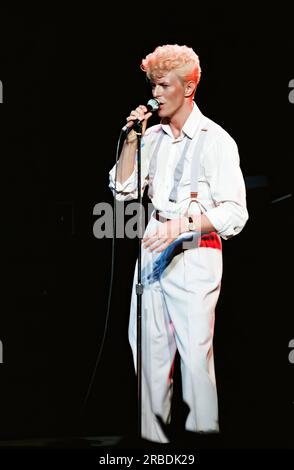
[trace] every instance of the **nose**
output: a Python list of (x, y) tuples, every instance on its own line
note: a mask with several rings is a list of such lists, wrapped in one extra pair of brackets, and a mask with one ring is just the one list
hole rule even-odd
[(159, 85), (155, 85), (152, 90), (153, 97), (156, 98), (160, 97), (160, 87)]

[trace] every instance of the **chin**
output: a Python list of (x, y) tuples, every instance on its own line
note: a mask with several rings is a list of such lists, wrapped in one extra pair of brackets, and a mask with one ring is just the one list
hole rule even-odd
[(167, 113), (166, 113), (163, 111), (159, 110), (158, 112), (158, 116), (161, 118), (165, 118), (168, 117)]

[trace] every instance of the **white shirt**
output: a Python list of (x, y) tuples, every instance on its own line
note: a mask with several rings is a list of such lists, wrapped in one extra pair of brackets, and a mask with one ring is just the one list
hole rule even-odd
[[(234, 140), (223, 128), (204, 116), (195, 103), (193, 109), (182, 129), (181, 136), (175, 139), (169, 125), (160, 124), (150, 127), (142, 138), (141, 161), (142, 194), (148, 182), (149, 165), (158, 138), (163, 129), (164, 135), (157, 155), (156, 170), (153, 181), (153, 192), (152, 203), (155, 209), (159, 210), (163, 216), (170, 218), (178, 217), (186, 212), (191, 200), (190, 195), (191, 163), (196, 143), (202, 126), (206, 122), (208, 127), (200, 157), (200, 169), (198, 181), (198, 200), (205, 209), (205, 213), (219, 235), (225, 239), (232, 237), (240, 232), (248, 219), (248, 213), (246, 207), (246, 196), (244, 180), (240, 169), (238, 149)], [(116, 200), (129, 200), (137, 198), (137, 163), (133, 172), (123, 184), (116, 182)], [(184, 171), (178, 187), (176, 203), (169, 201), (169, 196), (173, 186), (175, 169), (184, 149), (187, 138), (193, 139), (185, 156)], [(115, 165), (109, 173), (110, 180), (109, 186), (114, 194), (115, 180)], [(192, 213), (199, 213), (199, 207), (195, 204), (191, 204)]]

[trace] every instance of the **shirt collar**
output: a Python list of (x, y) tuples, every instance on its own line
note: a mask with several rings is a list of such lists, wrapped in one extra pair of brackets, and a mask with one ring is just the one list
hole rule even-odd
[[(187, 135), (191, 140), (195, 134), (198, 127), (199, 126), (202, 115), (202, 114), (199, 108), (195, 102), (193, 100), (193, 108), (191, 112), (183, 126), (182, 130), (182, 134), (183, 134)], [(161, 124), (162, 129), (168, 134), (173, 137), (173, 135), (170, 127), (169, 124)]]

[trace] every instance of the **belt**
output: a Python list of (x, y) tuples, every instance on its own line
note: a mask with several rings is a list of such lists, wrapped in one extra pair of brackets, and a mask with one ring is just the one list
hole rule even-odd
[(155, 210), (152, 215), (153, 215), (154, 218), (159, 221), (163, 223), (168, 221), (171, 220), (171, 219), (161, 216), (159, 211), (157, 210)]

